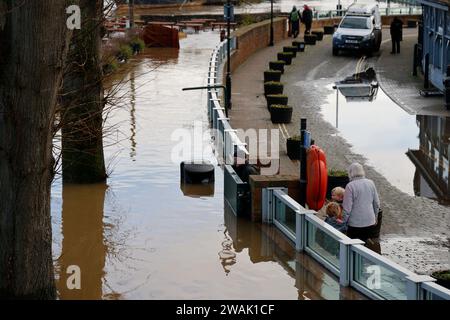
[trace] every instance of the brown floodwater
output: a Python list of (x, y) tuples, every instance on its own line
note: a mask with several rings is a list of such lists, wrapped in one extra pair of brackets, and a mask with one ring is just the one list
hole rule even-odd
[[(173, 134), (183, 128), (188, 135), (200, 122), (202, 130), (207, 130), (206, 93), (202, 91), (181, 92), (182, 87), (205, 85), (209, 58), (220, 37), (217, 33), (204, 32), (182, 39), (180, 49), (148, 49), (146, 53), (130, 61), (112, 81), (116, 92), (115, 108), (109, 114), (106, 124), (108, 135), (105, 139), (105, 151), (110, 177), (107, 185), (62, 185), (61, 180), (54, 181), (52, 192), (53, 252), (59, 299), (363, 299), (361, 295), (350, 289), (340, 287), (337, 278), (325, 270), (308, 256), (296, 253), (291, 243), (274, 228), (237, 218), (225, 210), (223, 198), (223, 175), (220, 167), (216, 167), (215, 184), (204, 188), (180, 188), (179, 161), (174, 161), (172, 152), (179, 142)], [(67, 289), (68, 268), (75, 265), (81, 269), (81, 290)], [(193, 157), (215, 160), (208, 143), (204, 149), (193, 148)]]

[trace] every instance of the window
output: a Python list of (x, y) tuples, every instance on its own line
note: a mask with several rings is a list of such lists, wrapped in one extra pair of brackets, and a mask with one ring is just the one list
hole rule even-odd
[(361, 17), (345, 17), (340, 26), (341, 28), (356, 29), (370, 29), (371, 25), (371, 20), (367, 18)]
[(435, 44), (433, 56), (434, 56), (433, 60), (433, 64), (435, 68), (441, 69), (442, 67), (442, 52), (443, 54), (442, 45), (442, 39), (441, 37), (437, 37), (435, 41)]

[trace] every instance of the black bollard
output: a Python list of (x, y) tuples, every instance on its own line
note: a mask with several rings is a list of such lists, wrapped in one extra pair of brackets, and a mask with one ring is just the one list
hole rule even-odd
[(448, 65), (447, 68), (446, 73), (446, 77), (443, 82), (444, 82), (444, 89), (445, 105), (447, 110), (450, 110), (450, 65)]
[(425, 56), (424, 61), (425, 66), (424, 75), (424, 88), (427, 89), (429, 88), (429, 54), (428, 52)]
[(303, 118), (301, 119), (300, 128), (301, 145), (300, 148), (300, 195), (299, 202), (304, 208), (306, 204), (306, 192), (307, 182), (306, 178), (307, 172), (307, 150), (310, 145), (310, 134), (307, 130), (307, 119)]

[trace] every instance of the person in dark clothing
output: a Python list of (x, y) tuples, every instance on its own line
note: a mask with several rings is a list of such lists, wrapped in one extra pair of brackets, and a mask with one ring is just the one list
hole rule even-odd
[(313, 19), (313, 14), (311, 9), (306, 5), (304, 5), (304, 10), (303, 10), (301, 19), (302, 21), (305, 25), (305, 34), (310, 34), (311, 30), (312, 23)]
[(391, 54), (396, 54), (400, 53), (400, 42), (402, 39), (402, 34), (403, 22), (397, 17), (395, 17), (391, 23), (390, 27), (390, 31), (392, 42), (392, 49)]
[(289, 16), (289, 21), (291, 28), (291, 34), (293, 38), (297, 38), (298, 34), (299, 34), (300, 22), (300, 14), (296, 7), (294, 5)]

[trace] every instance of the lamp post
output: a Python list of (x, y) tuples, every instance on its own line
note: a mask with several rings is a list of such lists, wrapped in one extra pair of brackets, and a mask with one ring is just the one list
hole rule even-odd
[(274, 38), (273, 21), (273, 0), (271, 0), (271, 8), (270, 25), (270, 37), (269, 46), (273, 46), (274, 44)]
[(227, 65), (226, 82), (225, 87), (226, 85), (226, 100), (228, 103), (228, 108), (231, 109), (232, 107), (232, 103), (231, 94), (232, 90), (231, 85), (231, 57), (230, 53), (231, 49), (230, 28), (230, 25), (232, 17), (232, 9), (231, 0), (227, 0), (227, 8), (226, 12), (227, 12), (226, 16), (227, 22)]
[(134, 0), (128, 0), (128, 4), (129, 18), (129, 28), (132, 29), (134, 25)]

